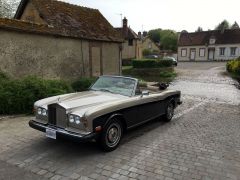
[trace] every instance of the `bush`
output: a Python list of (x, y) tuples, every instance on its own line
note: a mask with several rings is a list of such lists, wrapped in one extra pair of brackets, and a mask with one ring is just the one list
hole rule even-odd
[(81, 78), (78, 80), (73, 82), (72, 85), (71, 85), (74, 91), (86, 91), (96, 80), (96, 78)]
[(9, 78), (7, 74), (1, 71), (0, 72), (0, 83), (2, 81), (9, 80)]
[(228, 72), (233, 73), (240, 76), (240, 56), (238, 59), (229, 61), (226, 66)]
[(23, 79), (15, 80), (11, 79), (3, 81), (1, 81), (0, 86), (0, 114), (13, 114), (28, 113), (32, 113), (33, 105), (35, 101), (48, 97), (72, 92), (72, 89), (70, 85), (64, 81), (60, 80), (45, 80), (40, 78), (34, 77), (30, 77), (30, 76)]
[(144, 59), (142, 60), (133, 60), (132, 62), (133, 68), (156, 68), (167, 67), (171, 67), (173, 64), (172, 60), (162, 60), (148, 59)]

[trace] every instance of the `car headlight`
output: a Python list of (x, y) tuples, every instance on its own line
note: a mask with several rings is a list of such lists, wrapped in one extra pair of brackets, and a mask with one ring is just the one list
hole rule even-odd
[(75, 122), (76, 124), (80, 124), (81, 123), (80, 118), (79, 116), (75, 116)]
[(74, 116), (72, 115), (69, 116), (69, 121), (70, 123), (74, 123)]
[(47, 116), (47, 110), (44, 108), (39, 107), (38, 109), (37, 107), (37, 113), (38, 115)]
[(47, 115), (47, 110), (46, 109), (42, 109), (42, 115), (45, 116)]
[(70, 114), (68, 117), (68, 119), (70, 123), (74, 123), (78, 125), (81, 124), (81, 117), (79, 116)]
[(42, 108), (38, 108), (37, 110), (37, 114), (40, 115), (42, 114)]

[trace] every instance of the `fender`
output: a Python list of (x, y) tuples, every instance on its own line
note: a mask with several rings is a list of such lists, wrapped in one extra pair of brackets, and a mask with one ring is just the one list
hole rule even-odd
[(114, 113), (116, 114), (112, 114), (106, 121), (103, 127), (103, 130), (109, 122), (115, 117), (120, 117), (121, 118), (120, 121), (124, 124), (122, 125), (126, 127), (126, 124), (123, 114), (119, 113)]

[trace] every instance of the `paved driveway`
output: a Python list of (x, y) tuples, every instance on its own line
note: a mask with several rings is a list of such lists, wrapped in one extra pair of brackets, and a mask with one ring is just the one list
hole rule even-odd
[(180, 75), (170, 88), (182, 90), (183, 96), (183, 104), (176, 110), (176, 114), (173, 120), (169, 123), (164, 123), (161, 121), (155, 120), (127, 133), (124, 138), (119, 148), (113, 152), (108, 153), (104, 153), (100, 151), (95, 143), (80, 143), (65, 141), (55, 141), (46, 138), (43, 133), (33, 130), (27, 126), (27, 122), (32, 117), (21, 117), (9, 118), (0, 120), (0, 179), (117, 179), (163, 179), (167, 180), (174, 179), (214, 179), (218, 180), (225, 179), (240, 179), (240, 98), (239, 100), (240, 91), (233, 86), (234, 82), (227, 77), (220, 75), (225, 70), (222, 63), (206, 64), (180, 63), (177, 69)]

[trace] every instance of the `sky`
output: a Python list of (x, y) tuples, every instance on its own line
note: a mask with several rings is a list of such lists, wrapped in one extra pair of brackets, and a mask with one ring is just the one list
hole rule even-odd
[(121, 27), (121, 14), (128, 19), (128, 25), (136, 32), (144, 30), (148, 31), (152, 29), (160, 28), (165, 29), (172, 29), (179, 32), (179, 31), (186, 30), (189, 32), (195, 31), (199, 26), (203, 28), (203, 30), (214, 29), (216, 25), (225, 19), (229, 21), (232, 25), (236, 20), (240, 25), (240, 17), (239, 12), (240, 0), (63, 0), (70, 3), (88, 7), (101, 10), (100, 11), (111, 24), (115, 27)]

